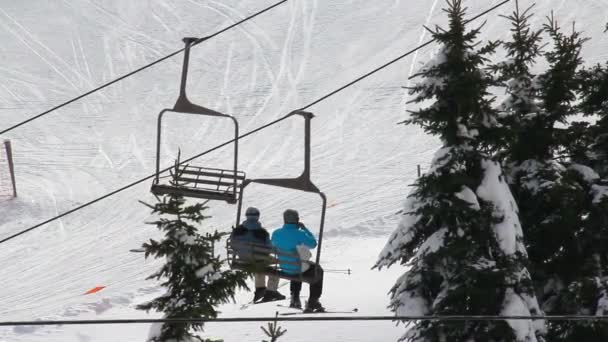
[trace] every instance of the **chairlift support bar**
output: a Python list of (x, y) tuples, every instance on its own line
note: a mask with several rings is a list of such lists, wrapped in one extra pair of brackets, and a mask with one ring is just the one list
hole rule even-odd
[[(183, 41), (185, 45), (179, 97), (172, 109), (163, 109), (159, 114), (157, 122), (157, 137), (156, 172), (152, 188), (152, 192), (156, 189), (161, 190), (166, 190), (167, 186), (159, 185), (160, 177), (160, 156), (161, 142), (162, 120), (165, 114), (173, 112), (175, 113), (190, 114), (230, 118), (234, 122), (235, 129), (233, 175), (232, 194), (232, 198), (236, 201), (238, 185), (237, 183), (238, 175), (238, 149), (239, 127), (238, 123), (235, 117), (194, 104), (188, 99), (186, 91), (189, 63), (190, 49), (191, 45), (198, 43), (200, 39), (191, 37), (185, 37)], [(220, 198), (211, 198), (215, 200)], [(189, 194), (183, 193), (187, 196)]]
[(322, 200), (322, 209), (319, 230), (316, 258), (316, 264), (319, 266), (322, 247), (325, 217), (327, 205), (327, 200), (326, 195), (310, 180), (310, 169), (311, 165), (310, 161), (311, 151), (311, 121), (314, 116), (312, 113), (301, 110), (295, 110), (287, 115), (287, 117), (298, 115), (304, 118), (305, 122), (305, 135), (304, 158), (304, 169), (301, 175), (295, 178), (254, 179), (246, 179), (241, 183), (240, 188), (236, 222), (237, 227), (241, 219), (244, 188), (251, 183), (256, 183), (314, 193), (318, 194)]

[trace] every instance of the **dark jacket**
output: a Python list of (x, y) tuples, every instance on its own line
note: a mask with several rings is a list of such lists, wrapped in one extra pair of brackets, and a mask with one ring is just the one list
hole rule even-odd
[(233, 230), (230, 237), (233, 242), (232, 245), (234, 250), (241, 259), (253, 259), (253, 244), (269, 247), (272, 247), (269, 234), (261, 225), (259, 221), (255, 220), (245, 220)]

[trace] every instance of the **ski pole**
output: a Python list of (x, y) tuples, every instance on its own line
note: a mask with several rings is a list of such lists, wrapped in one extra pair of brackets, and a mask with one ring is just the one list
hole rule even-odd
[(327, 273), (333, 273), (346, 274), (351, 275), (352, 272), (351, 269), (324, 269), (324, 272)]

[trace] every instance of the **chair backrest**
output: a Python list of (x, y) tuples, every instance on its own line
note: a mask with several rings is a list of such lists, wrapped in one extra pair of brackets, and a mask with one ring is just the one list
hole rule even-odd
[(274, 247), (259, 243), (246, 241), (241, 241), (233, 239), (228, 239), (227, 244), (228, 259), (232, 268), (241, 269), (248, 271), (272, 274), (285, 278), (302, 280), (300, 275), (286, 275), (281, 268), (281, 264), (286, 264), (295, 266), (300, 268), (306, 263), (312, 263), (309, 261), (300, 259), (298, 254), (281, 251)]

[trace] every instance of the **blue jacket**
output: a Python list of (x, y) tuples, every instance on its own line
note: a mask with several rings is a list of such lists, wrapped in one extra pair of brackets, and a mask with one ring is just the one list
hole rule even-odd
[[(298, 253), (296, 247), (299, 245), (303, 245), (311, 249), (317, 247), (317, 241), (311, 232), (304, 226), (301, 227), (297, 224), (284, 224), (282, 227), (274, 231), (271, 238), (272, 243), (279, 251), (289, 253)], [(300, 267), (289, 263), (281, 263), (280, 266), (285, 273), (294, 274), (302, 273)], [(300, 259), (289, 257), (279, 256), (279, 261), (298, 262)]]
[[(248, 220), (250, 219), (244, 221), (231, 232), (231, 239), (234, 241), (233, 248), (240, 258), (247, 259), (253, 258), (253, 249), (251, 245), (246, 245), (249, 243), (261, 244), (270, 247), (272, 246), (270, 241), (268, 232), (263, 228), (258, 220)], [(246, 244), (238, 244), (242, 242)]]

